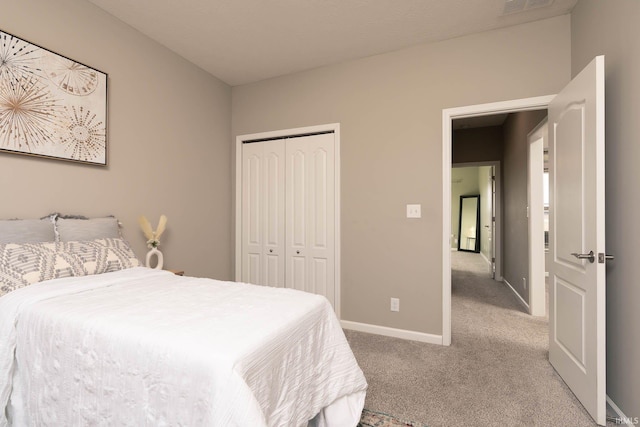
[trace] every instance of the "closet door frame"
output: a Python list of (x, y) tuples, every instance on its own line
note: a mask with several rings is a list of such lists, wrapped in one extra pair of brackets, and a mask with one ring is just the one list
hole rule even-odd
[(247, 141), (265, 140), (328, 132), (332, 132), (334, 136), (335, 161), (334, 208), (335, 227), (334, 232), (335, 247), (334, 252), (334, 286), (334, 309), (340, 320), (341, 307), (340, 303), (341, 295), (341, 243), (340, 187), (340, 123), (320, 125), (241, 135), (236, 137), (235, 146), (235, 155), (236, 159), (235, 174), (235, 281), (241, 281), (242, 273), (242, 211), (243, 155), (243, 144)]

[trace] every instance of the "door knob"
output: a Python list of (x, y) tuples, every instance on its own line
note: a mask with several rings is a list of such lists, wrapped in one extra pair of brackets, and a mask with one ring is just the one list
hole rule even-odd
[(273, 253), (273, 249), (269, 249), (269, 252), (272, 253)]
[(300, 254), (300, 251), (298, 250), (297, 249), (296, 254)]
[(570, 254), (572, 255), (579, 259), (585, 259), (589, 260), (590, 263), (594, 263), (595, 261), (595, 255), (593, 251), (591, 251), (587, 254), (583, 254), (573, 253)]

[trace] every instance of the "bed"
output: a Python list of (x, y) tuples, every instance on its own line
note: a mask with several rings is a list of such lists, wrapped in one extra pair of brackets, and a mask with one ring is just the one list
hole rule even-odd
[(60, 425), (203, 426), (356, 426), (362, 412), (367, 384), (328, 301), (323, 297), (294, 290), (180, 276), (139, 266), (134, 254), (120, 237), (70, 241), (56, 234), (51, 242), (0, 242), (0, 406), (0, 426)]

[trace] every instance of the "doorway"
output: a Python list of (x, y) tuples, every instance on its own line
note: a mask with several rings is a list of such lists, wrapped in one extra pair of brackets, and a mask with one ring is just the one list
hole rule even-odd
[[(452, 165), (451, 194), (451, 244), (451, 250), (471, 251), (477, 253), (488, 266), (491, 278), (501, 280), (501, 272), (502, 264), (500, 243), (501, 239), (501, 230), (500, 161), (488, 161), (486, 162), (462, 163), (456, 163)], [(475, 194), (479, 195), (478, 211), (476, 224), (465, 225), (460, 221), (464, 215), (462, 207), (462, 201)], [(474, 226), (476, 230), (471, 230)]]
[(443, 285), (443, 330), (442, 341), (443, 345), (451, 345), (451, 240), (451, 181), (452, 159), (452, 120), (459, 118), (465, 118), (534, 110), (546, 109), (554, 96), (546, 96), (501, 102), (453, 108), (443, 110), (443, 162), (442, 166), (443, 174), (443, 228), (442, 243), (443, 265), (442, 269)]

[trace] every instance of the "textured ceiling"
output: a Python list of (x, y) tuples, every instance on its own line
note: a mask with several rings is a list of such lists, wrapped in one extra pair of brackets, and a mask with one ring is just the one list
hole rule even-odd
[[(399, 49), (409, 46), (547, 18), (568, 13), (578, 0), (180, 0), (88, 0), (232, 86)], [(505, 10), (522, 8), (520, 12), (504, 14)]]

